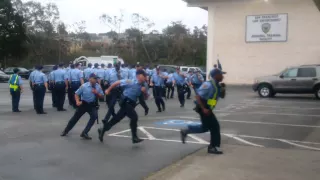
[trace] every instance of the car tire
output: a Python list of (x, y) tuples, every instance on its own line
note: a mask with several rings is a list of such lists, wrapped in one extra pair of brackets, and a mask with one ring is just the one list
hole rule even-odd
[(315, 95), (317, 99), (320, 99), (320, 86), (317, 86), (315, 89)]
[(275, 94), (272, 89), (270, 85), (264, 84), (263, 84), (259, 86), (258, 91), (259, 96), (263, 98), (266, 98), (274, 96)]

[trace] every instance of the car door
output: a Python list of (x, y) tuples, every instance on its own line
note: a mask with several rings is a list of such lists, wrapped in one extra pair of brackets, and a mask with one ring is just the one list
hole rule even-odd
[(309, 93), (313, 91), (313, 88), (314, 82), (318, 80), (316, 77), (317, 76), (316, 72), (316, 68), (312, 67), (301, 67), (298, 69), (297, 80), (297, 91), (301, 93)]
[(278, 86), (278, 87), (281, 91), (289, 93), (290, 92), (295, 92), (297, 87), (298, 87), (297, 80), (298, 68), (290, 68), (282, 74), (279, 79)]

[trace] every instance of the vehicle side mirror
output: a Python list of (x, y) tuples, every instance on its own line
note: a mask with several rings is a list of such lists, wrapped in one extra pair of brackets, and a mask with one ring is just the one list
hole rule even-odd
[(284, 78), (284, 76), (282, 75), (278, 76), (281, 78)]

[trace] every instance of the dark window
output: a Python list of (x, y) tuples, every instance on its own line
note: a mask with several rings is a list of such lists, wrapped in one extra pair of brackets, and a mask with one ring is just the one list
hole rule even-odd
[(299, 68), (298, 73), (298, 77), (315, 77), (316, 75), (316, 69), (314, 68)]

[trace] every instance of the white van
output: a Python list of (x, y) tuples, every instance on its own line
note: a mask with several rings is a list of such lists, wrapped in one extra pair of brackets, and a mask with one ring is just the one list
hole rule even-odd
[(88, 57), (82, 56), (78, 58), (77, 58), (73, 61), (74, 65), (76, 63), (81, 63), (82, 65), (82, 67), (87, 67), (90, 62), (93, 66), (96, 63), (100, 64), (99, 65), (104, 64), (107, 66), (110, 62), (113, 66), (114, 63), (119, 63), (119, 61), (122, 65), (124, 63), (123, 59), (117, 56), (109, 56), (93, 57)]

